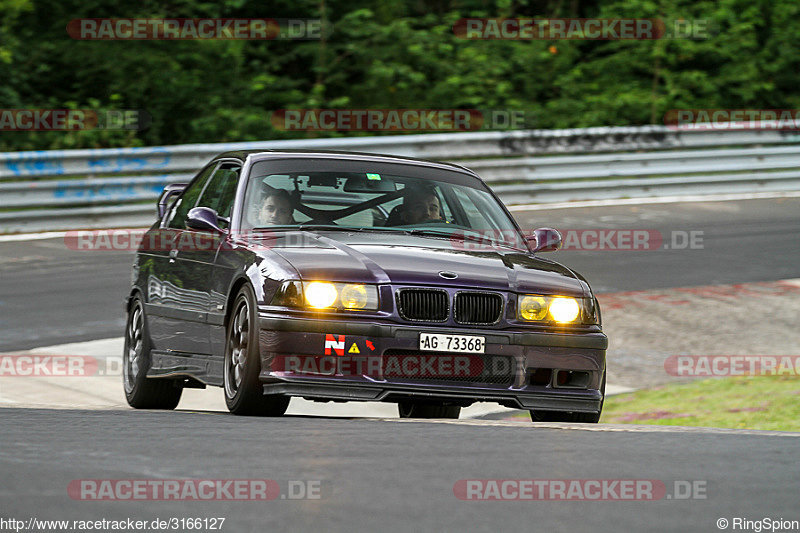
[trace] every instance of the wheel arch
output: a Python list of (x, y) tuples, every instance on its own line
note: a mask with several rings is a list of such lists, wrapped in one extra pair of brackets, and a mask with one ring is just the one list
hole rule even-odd
[(131, 306), (131, 304), (134, 298), (138, 296), (141, 301), (143, 306), (145, 304), (144, 295), (140, 287), (135, 287), (131, 289), (129, 294), (126, 298), (124, 304), (124, 310), (129, 313)]
[(252, 288), (253, 284), (251, 279), (244, 275), (241, 275), (234, 280), (228, 293), (226, 301), (226, 309), (224, 323), (225, 331), (227, 331), (232, 313), (235, 300), (239, 292), (244, 286), (249, 284)]

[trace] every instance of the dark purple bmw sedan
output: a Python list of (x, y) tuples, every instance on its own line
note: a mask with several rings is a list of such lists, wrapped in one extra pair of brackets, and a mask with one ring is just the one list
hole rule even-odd
[(457, 418), (462, 407), (479, 401), (529, 410), (534, 421), (598, 422), (604, 402), (606, 338), (602, 331), (597, 301), (583, 276), (539, 254), (560, 248), (560, 234), (548, 228), (523, 233), (504, 206), (476, 174), (460, 166), (382, 155), (323, 152), (250, 151), (221, 154), (200, 171), (189, 184), (169, 185), (159, 198), (159, 218), (145, 234), (134, 261), (131, 291), (126, 301), (127, 320), (123, 382), (128, 403), (135, 408), (168, 409), (176, 408), (184, 388), (222, 387), (228, 408), (235, 414), (278, 416), (285, 412), (292, 396), (318, 401), (378, 401), (398, 403), (400, 417)]

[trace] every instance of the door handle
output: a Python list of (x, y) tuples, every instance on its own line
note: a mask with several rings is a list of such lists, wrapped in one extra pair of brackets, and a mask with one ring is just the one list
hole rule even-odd
[(169, 261), (170, 263), (174, 263), (177, 257), (178, 253), (178, 249), (171, 249), (169, 253)]

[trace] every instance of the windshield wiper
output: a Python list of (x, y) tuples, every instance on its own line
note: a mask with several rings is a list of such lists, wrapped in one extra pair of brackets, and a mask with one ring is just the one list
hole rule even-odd
[(381, 232), (400, 233), (409, 234), (409, 230), (401, 228), (391, 227), (371, 226), (373, 227), (359, 227), (354, 231), (363, 232)]
[(428, 236), (446, 238), (452, 240), (462, 240), (474, 242), (487, 243), (494, 246), (498, 246), (515, 249), (518, 249), (509, 243), (492, 239), (488, 237), (477, 234), (472, 234), (464, 232), (460, 233), (450, 233), (441, 231), (426, 229), (408, 229), (407, 232), (412, 235)]
[(338, 230), (351, 231), (357, 228), (350, 228), (345, 226), (317, 224), (311, 225), (298, 225), (294, 224), (292, 225), (279, 225), (253, 228), (253, 231), (301, 231), (310, 230), (333, 229)]

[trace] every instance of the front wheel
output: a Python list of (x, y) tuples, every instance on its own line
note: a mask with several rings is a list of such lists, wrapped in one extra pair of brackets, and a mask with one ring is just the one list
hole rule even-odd
[(584, 423), (598, 423), (601, 416), (604, 401), (606, 384), (606, 375), (604, 371), (603, 378), (600, 389), (603, 397), (598, 413), (569, 412), (551, 411), (540, 411), (530, 410), (530, 415), (533, 422), (561, 422)]
[(146, 318), (141, 300), (137, 295), (132, 301), (129, 310), (126, 328), (123, 358), (123, 382), (126, 399), (129, 405), (137, 409), (154, 409), (171, 410), (176, 408), (182, 395), (182, 387), (178, 386), (174, 380), (163, 378), (148, 378), (147, 374), (150, 364), (150, 357), (151, 347)]
[(282, 416), (288, 407), (290, 398), (283, 396), (265, 396), (259, 379), (260, 367), (259, 334), (255, 298), (249, 286), (244, 286), (237, 294), (228, 323), (227, 338), (224, 361), (224, 391), (226, 404), (230, 412), (237, 415)]
[(398, 402), (398, 410), (400, 418), (412, 418), (431, 419), (435, 418), (458, 419), (460, 415), (461, 406), (454, 406), (438, 404), (427, 404), (410, 401)]

